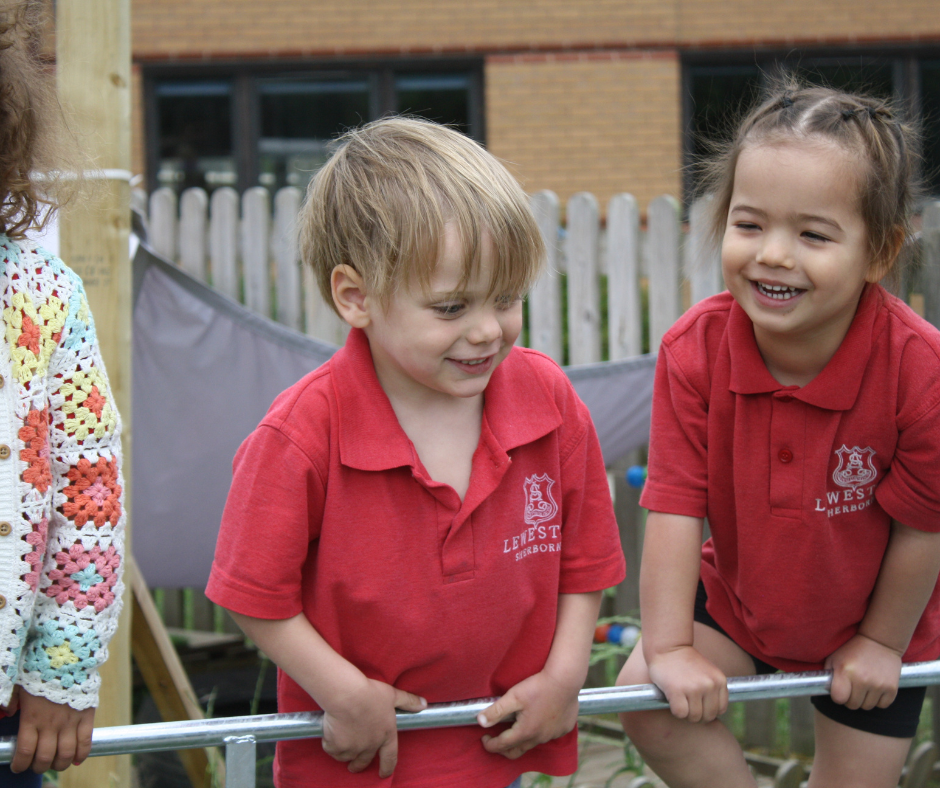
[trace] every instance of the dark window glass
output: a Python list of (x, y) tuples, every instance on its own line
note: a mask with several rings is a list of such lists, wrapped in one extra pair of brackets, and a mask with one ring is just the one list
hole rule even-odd
[(470, 78), (467, 74), (449, 75), (413, 75), (399, 75), (395, 81), (398, 112), (421, 117), (454, 126), (465, 134), (470, 134)]
[(259, 85), (260, 99), (259, 182), (273, 191), (288, 184), (304, 189), (311, 176), (328, 159), (330, 142), (344, 131), (369, 120), (370, 86), (367, 80), (308, 81), (263, 82)]
[(729, 139), (739, 119), (747, 112), (758, 97), (761, 84), (760, 70), (755, 66), (717, 66), (713, 67), (693, 67), (690, 71), (690, 88), (692, 107), (691, 127), (693, 154), (698, 155), (706, 153), (707, 149), (703, 142)]
[(232, 144), (232, 87), (229, 81), (169, 81), (156, 84), (155, 91), (159, 133), (157, 182), (162, 186), (169, 186), (178, 191), (194, 186), (199, 186), (210, 191), (219, 185), (235, 185), (237, 179)]
[(940, 60), (923, 62), (921, 70), (921, 94), (924, 170), (925, 185), (931, 196), (940, 197)]
[(849, 62), (833, 59), (819, 59), (795, 65), (794, 71), (802, 80), (850, 92), (860, 92), (888, 99), (892, 98), (894, 91), (894, 70), (892, 61), (873, 61), (869, 60)]

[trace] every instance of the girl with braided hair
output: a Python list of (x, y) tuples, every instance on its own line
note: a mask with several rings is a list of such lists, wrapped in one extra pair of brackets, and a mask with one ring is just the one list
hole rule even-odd
[[(831, 695), (813, 698), (817, 744), (809, 787), (894, 788), (919, 721), (924, 689), (898, 689), (901, 664), (940, 657), (940, 475), (940, 333), (879, 284), (897, 274), (914, 207), (915, 135), (890, 106), (879, 100), (820, 87), (779, 89), (746, 117), (732, 140), (705, 168), (715, 240), (720, 242), (725, 292), (694, 306), (667, 334), (659, 351), (647, 482), (641, 503), (649, 510), (640, 580), (643, 637), (619, 676), (619, 684), (656, 683), (670, 702), (669, 710), (622, 714), (623, 726), (646, 760), (669, 786), (755, 786), (739, 746), (718, 717), (727, 708), (727, 675), (833, 669)], [(701, 545), (705, 518), (712, 536)]]

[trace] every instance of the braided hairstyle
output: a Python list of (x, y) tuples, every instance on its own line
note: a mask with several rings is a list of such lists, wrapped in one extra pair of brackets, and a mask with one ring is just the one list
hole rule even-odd
[(833, 141), (864, 164), (859, 181), (859, 209), (868, 231), (871, 263), (881, 267), (884, 275), (892, 272), (904, 241), (911, 233), (911, 219), (919, 193), (916, 181), (919, 136), (889, 103), (877, 98), (828, 88), (788, 83), (777, 88), (743, 119), (731, 141), (717, 150), (717, 155), (700, 167), (704, 192), (714, 195), (709, 210), (709, 230), (718, 244), (724, 234), (734, 183), (734, 176), (737, 160), (745, 145), (772, 144), (815, 137)]

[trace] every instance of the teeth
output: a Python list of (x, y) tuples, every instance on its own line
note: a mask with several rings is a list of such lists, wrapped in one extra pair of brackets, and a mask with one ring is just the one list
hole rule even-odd
[(758, 289), (766, 296), (779, 300), (787, 300), (793, 297), (803, 290), (789, 286), (771, 285), (767, 285), (760, 282), (756, 282)]
[(461, 363), (464, 363), (470, 365), (477, 365), (482, 363), (486, 360), (484, 359), (481, 359), (477, 360), (468, 360)]

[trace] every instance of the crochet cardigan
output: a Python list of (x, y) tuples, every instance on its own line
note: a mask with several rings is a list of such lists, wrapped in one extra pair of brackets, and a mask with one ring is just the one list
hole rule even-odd
[(4, 327), (3, 349), (0, 353), (0, 705), (8, 704), (15, 684), (33, 694), (80, 709), (96, 706), (100, 680), (96, 669), (107, 657), (107, 644), (117, 625), (120, 606), (125, 515), (122, 496), (120, 424), (96, 340), (95, 329), (80, 278), (55, 257), (29, 241), (15, 242), (0, 234), (0, 295)]

